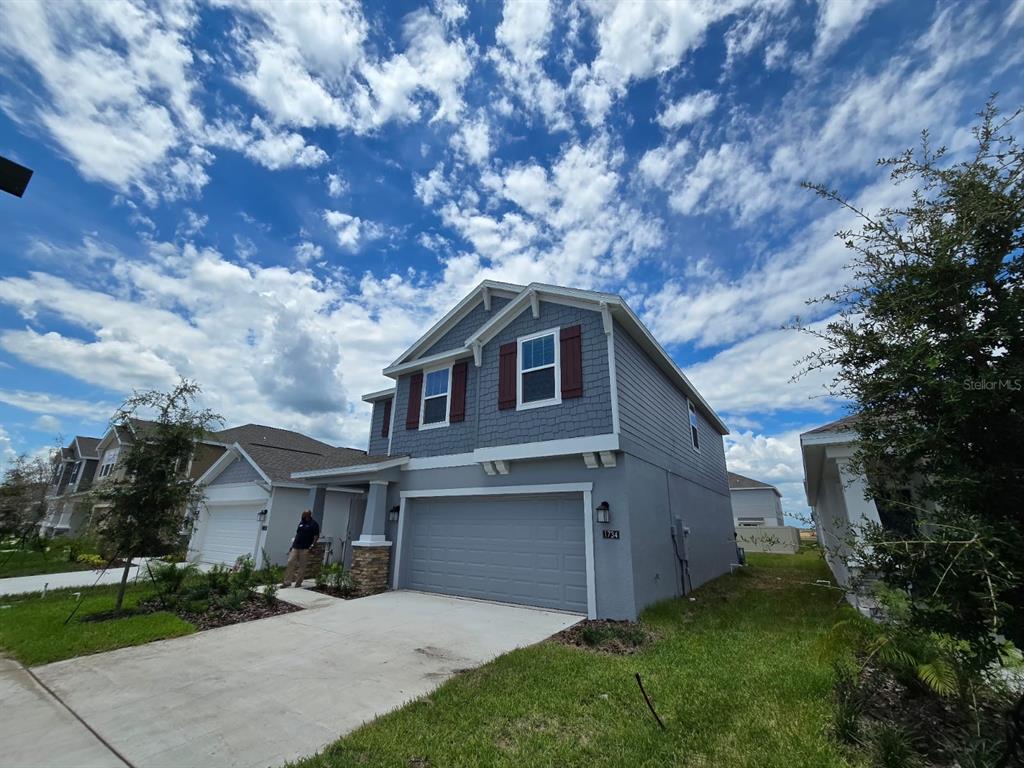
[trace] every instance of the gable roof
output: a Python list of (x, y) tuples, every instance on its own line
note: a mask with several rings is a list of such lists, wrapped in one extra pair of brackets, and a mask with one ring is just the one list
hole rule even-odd
[(558, 286), (536, 282), (524, 287), (501, 283), (504, 289), (521, 288), (514, 298), (467, 338), (463, 346), (434, 355), (416, 358), (415, 354), (429, 348), (430, 343), (452, 327), (462, 316), (476, 305), (475, 297), (494, 284), (485, 281), (457, 306), (462, 313), (450, 312), (412, 347), (383, 371), (384, 375), (397, 379), (403, 373), (421, 368), (427, 365), (473, 355), (479, 363), (480, 348), (530, 306), (536, 307), (540, 300), (570, 305), (601, 312), (606, 334), (612, 331), (612, 317), (616, 320), (678, 389), (684, 393), (722, 435), (729, 434), (728, 428), (693, 385), (674, 361), (623, 299), (616, 294)]
[(776, 493), (781, 499), (781, 494), (775, 486), (729, 471), (727, 473), (728, 479), (728, 483), (730, 490), (767, 489), (769, 489)]
[(860, 417), (856, 414), (850, 414), (839, 419), (807, 431), (801, 434), (818, 434), (830, 432), (852, 431)]
[(493, 294), (512, 299), (523, 291), (525, 286), (490, 280), (484, 280), (439, 320), (422, 336), (391, 363), (390, 368), (415, 359), (442, 337), (444, 333), (457, 323), (481, 302), (489, 303), (489, 296)]
[(100, 442), (99, 438), (83, 436), (76, 436), (74, 440), (78, 447), (78, 451), (80, 456), (87, 459), (97, 458), (97, 448)]
[(371, 462), (364, 451), (346, 447), (335, 447), (297, 432), (255, 424), (247, 424), (241, 426), (209, 433), (207, 441), (228, 446), (238, 446), (242, 451), (271, 482), (291, 482), (291, 473), (296, 472), (379, 461), (379, 457), (373, 457)]

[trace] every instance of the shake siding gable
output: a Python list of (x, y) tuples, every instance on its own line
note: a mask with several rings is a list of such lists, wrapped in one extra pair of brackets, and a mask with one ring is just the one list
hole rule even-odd
[[(478, 371), (470, 359), (466, 369), (465, 421), (452, 422), (446, 427), (424, 430), (407, 430), (401, 421), (402, 415), (408, 411), (412, 375), (402, 375), (396, 383), (396, 393), (393, 407), (396, 414), (396, 421), (391, 440), (391, 455), (434, 456), (469, 452), (475, 448)], [(421, 393), (416, 395), (417, 416)]]
[(691, 440), (689, 414), (686, 396), (678, 389), (616, 321), (614, 325), (614, 340), (620, 431), (623, 449), (718, 493), (728, 494), (723, 438), (699, 411), (697, 415), (700, 450), (694, 450)]
[(470, 312), (450, 329), (436, 342), (420, 355), (424, 357), (445, 352), (462, 347), (467, 338), (493, 317), (493, 316), (510, 301), (502, 297), (492, 296), (490, 311), (485, 310), (482, 299)]
[[(388, 437), (384, 433), (386, 423), (385, 419), (390, 417), (386, 404), (394, 400), (374, 401), (371, 419), (369, 442), (367, 449), (371, 455), (386, 455), (388, 450)], [(396, 431), (402, 431), (400, 422)]]

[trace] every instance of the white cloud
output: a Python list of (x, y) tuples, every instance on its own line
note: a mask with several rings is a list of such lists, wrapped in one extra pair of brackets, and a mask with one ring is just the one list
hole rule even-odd
[(831, 53), (853, 34), (859, 27), (875, 10), (890, 1), (888, 0), (859, 0), (855, 3), (848, 0), (819, 0), (813, 55), (814, 60), (819, 61)]
[(718, 94), (707, 90), (689, 95), (670, 104), (657, 118), (657, 122), (664, 128), (671, 129), (697, 122), (705, 118), (713, 112), (718, 102)]
[(481, 114), (475, 120), (465, 121), (460, 128), (452, 137), (452, 144), (467, 157), (470, 162), (480, 166), (485, 165), (491, 154), (491, 145), (490, 126), (485, 116)]
[(793, 430), (774, 435), (756, 434), (752, 431), (734, 433), (725, 437), (726, 449), (726, 460), (729, 470), (776, 486), (781, 493), (784, 513), (792, 520), (802, 524), (808, 520), (809, 513), (803, 488), (803, 469), (799, 443), (799, 430)]
[(340, 174), (334, 173), (328, 173), (326, 181), (329, 196), (337, 198), (341, 196), (348, 191), (349, 186), (345, 179)]
[(307, 265), (312, 262), (318, 262), (323, 256), (323, 247), (309, 241), (304, 241), (294, 248), (297, 262), (302, 265)]
[(113, 414), (117, 404), (113, 402), (92, 401), (93, 402), (53, 395), (46, 393), (21, 390), (0, 390), (0, 401), (25, 411), (35, 413), (79, 418), (86, 421), (106, 422)]
[(356, 251), (365, 241), (376, 239), (383, 236), (385, 231), (381, 225), (343, 212), (332, 210), (324, 210), (323, 215), (324, 222), (334, 231), (339, 246), (347, 250)]
[(52, 435), (58, 435), (61, 430), (61, 423), (59, 419), (51, 415), (45, 414), (38, 417), (33, 423), (33, 428), (39, 431), (48, 433)]
[(209, 221), (208, 215), (201, 215), (190, 209), (185, 209), (184, 214), (184, 219), (177, 227), (176, 232), (179, 236), (188, 237), (196, 235), (204, 229)]

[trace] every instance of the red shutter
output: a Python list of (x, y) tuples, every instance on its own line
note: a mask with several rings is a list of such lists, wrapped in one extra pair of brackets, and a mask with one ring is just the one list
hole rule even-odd
[(407, 406), (406, 430), (414, 430), (418, 429), (422, 394), (423, 376), (423, 372), (416, 372), (410, 378), (409, 397)]
[(450, 410), (449, 420), (451, 423), (464, 421), (466, 410), (466, 392), (468, 365), (466, 361), (453, 364), (452, 373), (452, 386), (451, 395), (452, 399)]
[(562, 328), (560, 332), (561, 398), (566, 399), (581, 397), (583, 393), (581, 332), (581, 325)]
[(393, 402), (392, 398), (384, 401), (383, 417), (383, 421), (380, 434), (381, 437), (388, 437), (389, 433)]
[(517, 342), (511, 342), (501, 346), (499, 353), (499, 380), (498, 407), (501, 410), (516, 408), (517, 376)]

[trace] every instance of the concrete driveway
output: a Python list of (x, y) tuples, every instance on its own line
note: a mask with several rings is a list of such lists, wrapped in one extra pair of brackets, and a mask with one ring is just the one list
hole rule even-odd
[[(557, 612), (404, 591), (398, 591), (209, 631), (181, 638), (36, 667), (33, 672), (76, 716), (136, 768), (203, 766), (272, 766), (313, 753), (365, 722), (431, 690), (460, 670), (473, 668), (507, 651), (537, 642), (579, 621), (583, 617)], [(55, 754), (40, 754), (39, 765), (72, 765)]]

